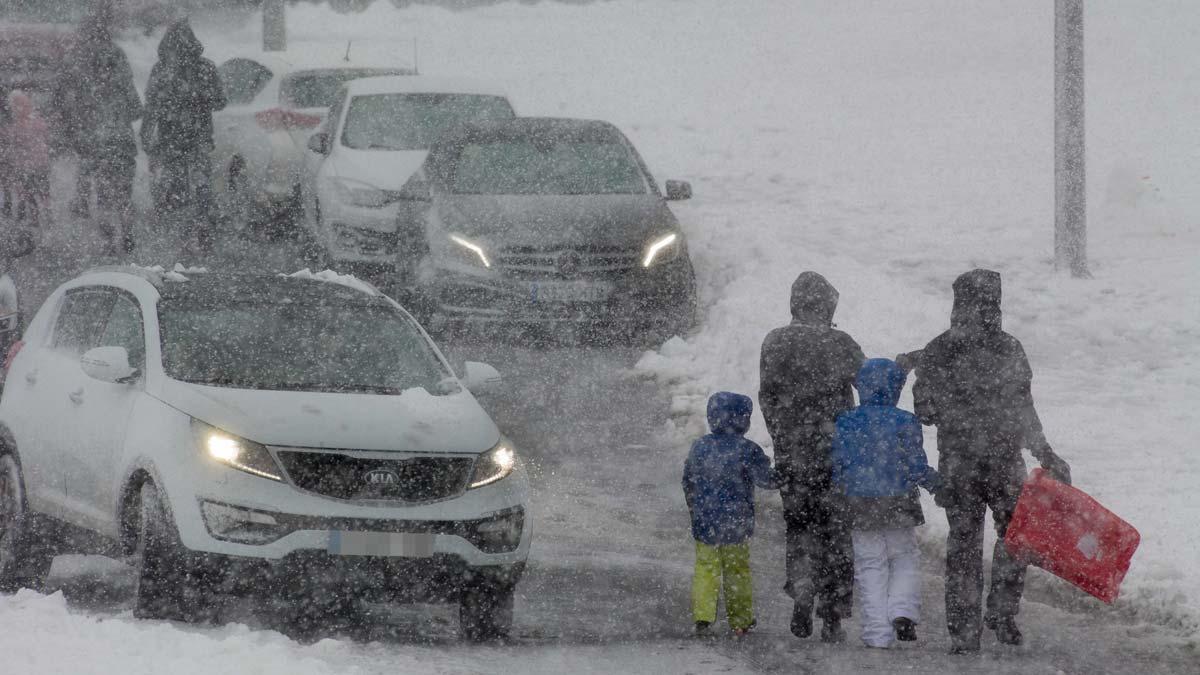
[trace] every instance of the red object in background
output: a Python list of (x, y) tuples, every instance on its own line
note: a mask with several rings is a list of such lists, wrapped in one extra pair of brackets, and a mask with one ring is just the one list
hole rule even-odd
[(1107, 603), (1111, 603), (1117, 598), (1120, 585), (1129, 567), (1131, 559), (1140, 542), (1140, 536), (1136, 529), (1080, 490), (1054, 480), (1041, 468), (1034, 470), (1024, 486), (1005, 537), (1006, 548), (1014, 558), (1041, 567)]
[(278, 108), (273, 108), (255, 113), (256, 120), (262, 128), (272, 131), (278, 130), (311, 129), (320, 125), (323, 120), (322, 116), (309, 114)]

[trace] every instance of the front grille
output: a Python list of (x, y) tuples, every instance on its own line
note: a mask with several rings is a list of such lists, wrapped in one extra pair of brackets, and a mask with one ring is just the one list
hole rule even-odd
[(626, 247), (605, 246), (569, 247), (544, 247), (524, 246), (504, 248), (498, 255), (498, 266), (510, 276), (522, 279), (541, 279), (604, 278), (621, 274), (637, 267), (640, 254), (639, 250)]
[(474, 461), (474, 457), (410, 457), (399, 459), (384, 459), (366, 458), (347, 453), (308, 451), (277, 451), (277, 456), (292, 483), (302, 489), (335, 499), (416, 502), (428, 502), (449, 499), (462, 494), (466, 489)]

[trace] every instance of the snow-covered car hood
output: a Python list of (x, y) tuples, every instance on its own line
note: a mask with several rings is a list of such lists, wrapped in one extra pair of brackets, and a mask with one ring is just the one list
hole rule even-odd
[(419, 388), (406, 391), (399, 396), (259, 390), (197, 385), (164, 378), (160, 396), (165, 403), (203, 422), (250, 440), (268, 445), (335, 449), (419, 452), (476, 453), (486, 450), (499, 441), (499, 430), (471, 394), (464, 390), (454, 394), (435, 396)]
[(358, 181), (383, 190), (398, 191), (423, 164), (428, 150), (398, 151), (374, 150), (357, 150), (340, 146), (333, 157), (333, 173), (339, 177)]

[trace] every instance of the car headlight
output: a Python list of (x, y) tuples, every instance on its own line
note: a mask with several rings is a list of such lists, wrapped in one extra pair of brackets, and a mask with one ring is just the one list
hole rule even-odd
[(370, 208), (381, 208), (397, 200), (395, 192), (383, 190), (362, 182), (344, 178), (332, 178), (331, 182), (340, 201), (354, 206)]
[(483, 487), (504, 479), (512, 473), (516, 465), (516, 453), (509, 442), (502, 440), (499, 444), (479, 456), (476, 461), (469, 486), (472, 489)]
[(457, 235), (450, 235), (449, 239), (457, 246), (459, 250), (467, 254), (466, 257), (472, 264), (481, 264), (486, 268), (491, 268), (491, 263), (484, 249), (479, 245), (469, 240)]
[(666, 262), (674, 259), (679, 253), (679, 235), (675, 233), (671, 233), (657, 239), (650, 243), (646, 250), (642, 263), (644, 268), (648, 268), (656, 262)]
[(274, 459), (265, 446), (228, 433), (198, 420), (193, 420), (193, 429), (201, 452), (209, 459), (257, 476), (282, 482), (282, 473)]

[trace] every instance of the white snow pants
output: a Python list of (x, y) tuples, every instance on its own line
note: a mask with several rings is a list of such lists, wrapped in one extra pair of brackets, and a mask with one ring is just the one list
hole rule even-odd
[(913, 527), (895, 529), (873, 530), (856, 530), (852, 532), (854, 555), (854, 573), (862, 610), (862, 640), (867, 646), (885, 648), (892, 646), (894, 635), (892, 621), (898, 618), (908, 618), (915, 623), (919, 621), (921, 585), (919, 567), (919, 551)]

